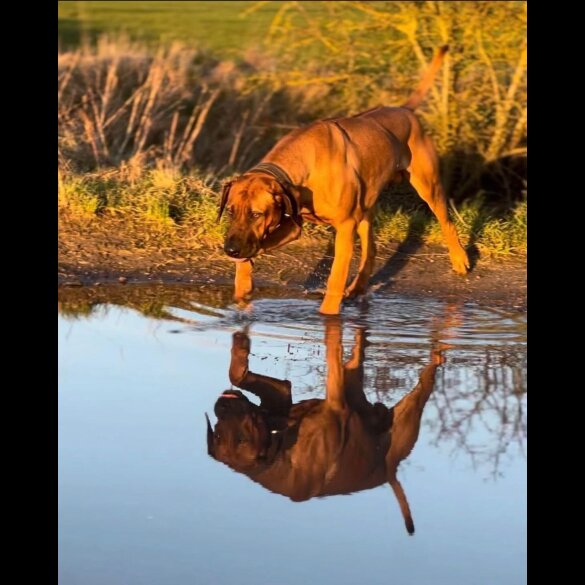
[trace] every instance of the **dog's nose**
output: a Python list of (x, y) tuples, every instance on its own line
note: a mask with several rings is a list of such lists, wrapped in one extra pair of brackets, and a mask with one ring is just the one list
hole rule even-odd
[(224, 247), (224, 250), (227, 255), (233, 258), (238, 258), (240, 254), (240, 250), (232, 243), (231, 242), (227, 242)]

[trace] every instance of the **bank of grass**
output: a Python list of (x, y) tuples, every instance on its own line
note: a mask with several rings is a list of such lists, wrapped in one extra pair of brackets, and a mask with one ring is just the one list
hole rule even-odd
[[(88, 222), (106, 223), (110, 217), (116, 218), (119, 229), (131, 235), (139, 247), (145, 247), (144, 242), (152, 240), (171, 247), (179, 238), (184, 246), (186, 237), (196, 247), (215, 247), (222, 242), (226, 222), (216, 223), (219, 185), (212, 175), (187, 175), (171, 170), (158, 169), (141, 171), (138, 175), (127, 168), (123, 168), (84, 174), (59, 174), (59, 205), (61, 229)], [(527, 202), (521, 202), (505, 212), (486, 206), (480, 196), (468, 200), (452, 214), (464, 245), (475, 245), (482, 256), (502, 257), (523, 256), (526, 252), (527, 228), (526, 220)], [(376, 238), (379, 245), (401, 242), (408, 238), (416, 238), (427, 244), (442, 244), (442, 236), (438, 223), (423, 203), (415, 197), (396, 194), (392, 196), (384, 195), (376, 221)], [(330, 238), (330, 228), (305, 224), (304, 238), (317, 240)]]

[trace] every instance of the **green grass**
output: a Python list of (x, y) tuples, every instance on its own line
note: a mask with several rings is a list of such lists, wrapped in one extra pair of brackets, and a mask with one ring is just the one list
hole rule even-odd
[[(59, 206), (69, 220), (97, 219), (101, 216), (117, 215), (132, 223), (133, 230), (140, 229), (140, 225), (149, 230), (156, 229), (172, 247), (173, 239), (183, 238), (186, 229), (191, 233), (193, 241), (214, 246), (222, 241), (226, 225), (224, 219), (219, 225), (216, 221), (219, 193), (210, 186), (215, 181), (194, 175), (182, 175), (173, 171), (145, 170), (139, 178), (130, 180), (119, 169), (104, 172), (61, 177), (59, 187)], [(474, 198), (464, 204), (454, 219), (464, 245), (475, 245), (483, 255), (502, 257), (525, 254), (527, 241), (526, 202), (521, 202), (505, 213), (486, 206), (480, 198)], [(381, 245), (400, 242), (413, 237), (429, 244), (443, 244), (442, 235), (438, 223), (426, 206), (418, 198), (384, 197), (384, 201), (376, 219), (376, 241)], [(305, 235), (314, 238), (327, 238), (331, 228), (307, 224), (304, 230)]]
[[(73, 47), (79, 44), (85, 35), (92, 42), (101, 34), (124, 33), (133, 39), (138, 39), (156, 44), (176, 40), (186, 41), (198, 47), (210, 49), (222, 56), (238, 56), (244, 48), (260, 44), (280, 6), (278, 2), (268, 2), (252, 13), (246, 12), (258, 2), (248, 1), (219, 2), (215, 1), (144, 1), (140, 2), (120, 1), (61, 1), (58, 10), (58, 28), (60, 43), (63, 48)], [(308, 10), (316, 10), (309, 6)]]
[[(467, 246), (474, 245), (484, 254), (496, 256), (525, 255), (527, 248), (527, 201), (519, 202), (510, 209), (504, 210), (486, 205), (482, 196), (477, 196), (464, 202), (459, 210), (451, 215), (463, 244)], [(407, 238), (419, 239), (428, 244), (443, 244), (443, 237), (438, 223), (424, 204), (408, 203), (402, 206), (387, 200), (377, 215), (376, 222), (376, 236), (379, 243), (403, 241)]]
[(174, 230), (177, 226), (193, 228), (194, 234), (211, 244), (221, 242), (224, 227), (216, 222), (217, 212), (217, 193), (210, 188), (202, 178), (192, 175), (188, 176), (180, 175), (172, 171), (148, 170), (138, 180), (125, 178), (123, 171), (111, 171), (61, 177), (59, 185), (59, 209), (66, 212), (70, 218), (81, 220), (110, 215), (122, 217), (130, 224), (136, 225), (142, 223), (172, 238)]

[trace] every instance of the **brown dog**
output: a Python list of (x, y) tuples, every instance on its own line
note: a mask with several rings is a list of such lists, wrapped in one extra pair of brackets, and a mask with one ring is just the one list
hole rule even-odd
[(396, 495), (409, 534), (414, 533), (414, 526), (406, 497), (396, 474), (399, 463), (409, 455), (418, 437), (422, 412), (433, 389), (436, 367), (444, 362), (440, 351), (436, 349), (431, 353), (432, 363), (424, 368), (417, 386), (391, 409), (380, 403), (370, 404), (363, 391), (365, 335), (363, 330), (357, 329), (352, 356), (346, 364), (342, 363), (342, 332), (339, 320), (327, 322), (325, 337), (327, 366), (326, 399), (308, 399), (293, 405), (290, 382), (253, 373), (248, 370), (249, 336), (242, 332), (234, 333), (229, 377), (233, 384), (258, 396), (262, 402), (257, 407), (239, 391), (229, 390), (221, 395), (214, 408), (218, 421), (213, 429), (207, 417), (207, 446), (210, 455), (273, 492), (288, 496), (295, 502), (317, 497), (349, 493), (373, 488), (388, 482)]
[[(429, 89), (447, 50), (446, 46), (439, 50), (415, 91), (401, 107), (378, 107), (351, 117), (321, 120), (293, 131), (280, 140), (256, 167), (224, 185), (219, 212), (220, 218), (225, 208), (230, 216), (230, 223), (224, 245), (226, 254), (237, 261), (234, 298), (239, 302), (248, 299), (252, 292), (252, 259), (263, 251), (276, 248), (300, 237), (303, 220), (332, 225), (336, 231), (334, 260), (320, 312), (324, 314), (338, 314), (344, 296), (352, 296), (364, 293), (374, 267), (375, 249), (372, 227), (376, 200), (386, 185), (408, 180), (439, 220), (454, 270), (464, 275), (470, 267), (467, 255), (460, 243), (455, 227), (449, 218), (446, 197), (440, 181), (438, 157), (431, 140), (425, 133), (413, 112)], [(357, 275), (346, 290), (346, 286), (356, 231), (361, 241), (361, 258)]]

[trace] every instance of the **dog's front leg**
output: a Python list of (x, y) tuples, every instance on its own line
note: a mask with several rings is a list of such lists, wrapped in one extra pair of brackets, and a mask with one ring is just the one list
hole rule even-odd
[(282, 414), (288, 412), (292, 404), (291, 382), (289, 381), (254, 373), (249, 370), (250, 339), (247, 333), (243, 331), (237, 331), (232, 337), (231, 360), (229, 370), (229, 379), (232, 384), (242, 389), (253, 393), (260, 398), (261, 406), (276, 414)]
[(253, 290), (253, 281), (252, 277), (253, 267), (253, 262), (250, 260), (241, 261), (236, 263), (234, 299), (237, 302), (245, 302), (250, 300)]
[(330, 315), (334, 315), (339, 314), (342, 301), (349, 272), (349, 268), (353, 252), (354, 238), (356, 226), (355, 221), (349, 220), (337, 226), (335, 241), (335, 256), (331, 271), (327, 284), (326, 294), (320, 308), (320, 313)]

